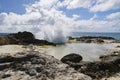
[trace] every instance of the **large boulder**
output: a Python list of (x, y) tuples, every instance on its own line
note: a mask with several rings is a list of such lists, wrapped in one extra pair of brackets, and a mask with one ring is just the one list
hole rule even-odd
[(34, 35), (30, 32), (29, 32), (23, 31), (25, 32), (19, 32), (14, 34), (10, 34), (7, 36), (15, 39), (19, 41), (17, 42), (20, 42), (23, 43), (21, 42), (30, 43), (34, 40), (35, 40), (35, 39)]
[(25, 45), (23, 44), (27, 45), (29, 44), (42, 45), (56, 45), (54, 43), (46, 41), (47, 40), (43, 40), (35, 39), (34, 35), (30, 32), (24, 31), (25, 32), (21, 32), (10, 34), (9, 34), (5, 36), (0, 37), (0, 45), (11, 44), (20, 44)]
[(61, 60), (63, 63), (71, 62), (74, 63), (78, 63), (82, 60), (82, 56), (78, 54), (72, 53), (70, 54), (69, 54), (63, 57)]
[(104, 43), (104, 41), (105, 40), (101, 39), (97, 38), (99, 39), (95, 39), (94, 38), (93, 43)]

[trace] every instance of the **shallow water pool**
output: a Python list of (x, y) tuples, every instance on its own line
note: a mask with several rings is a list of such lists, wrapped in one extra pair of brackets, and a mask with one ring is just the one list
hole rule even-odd
[(53, 56), (58, 59), (60, 59), (64, 56), (71, 53), (75, 53), (80, 54), (83, 58), (84, 61), (94, 61), (99, 60), (99, 56), (102, 55), (106, 54), (110, 52), (110, 50), (111, 50), (115, 47), (111, 44), (99, 44), (89, 43), (91, 44), (83, 43), (70, 43), (72, 44), (69, 43), (65, 45), (59, 45), (55, 47), (50, 46), (45, 48), (46, 53)]

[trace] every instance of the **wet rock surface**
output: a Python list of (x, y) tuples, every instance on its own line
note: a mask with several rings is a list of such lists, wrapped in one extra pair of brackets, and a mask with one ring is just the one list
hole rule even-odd
[(71, 62), (78, 63), (82, 60), (82, 56), (78, 54), (72, 53), (70, 54), (69, 54), (63, 57), (61, 60), (63, 63)]
[(54, 43), (46, 41), (47, 40), (43, 40), (35, 39), (34, 35), (30, 32), (29, 32), (23, 31), (25, 32), (21, 32), (10, 34), (3, 36), (0, 37), (0, 45), (13, 44), (17, 44), (26, 45), (30, 44), (39, 45), (56, 45)]
[(110, 40), (110, 39), (114, 40), (114, 38), (110, 37), (98, 36), (82, 36), (84, 37), (80, 37), (80, 39), (106, 39)]
[(118, 44), (119, 40), (117, 40), (111, 37), (97, 36), (81, 36), (83, 37), (79, 37), (73, 38), (74, 37), (69, 37), (69, 41), (74, 40), (76, 40), (76, 42), (89, 43), (105, 43), (107, 39), (108, 40), (111, 42), (115, 42), (113, 43), (117, 42)]
[(99, 80), (104, 77), (109, 77), (117, 73), (120, 73), (120, 53), (118, 53), (116, 54), (106, 55), (100, 56), (101, 61), (89, 62), (82, 61), (78, 63), (75, 63), (71, 61), (67, 62), (67, 64), (74, 68), (76, 70), (80, 72), (81, 73), (83, 73), (90, 76), (91, 77), (95, 80)]
[(24, 53), (18, 53), (14, 55), (10, 56), (12, 55), (1, 55), (0, 58), (0, 80), (91, 80), (91, 78), (90, 77), (76, 71), (72, 68), (69, 66), (65, 64), (64, 64), (58, 60), (51, 56), (41, 53), (33, 51), (34, 52), (27, 52), (23, 54)]

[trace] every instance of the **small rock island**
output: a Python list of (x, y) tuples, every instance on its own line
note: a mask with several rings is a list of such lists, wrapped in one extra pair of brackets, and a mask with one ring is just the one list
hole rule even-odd
[(25, 32), (21, 32), (10, 34), (3, 36), (0, 37), (0, 45), (14, 44), (23, 45), (33, 44), (36, 45), (56, 45), (54, 43), (46, 41), (47, 40), (43, 40), (35, 39), (35, 37), (31, 32), (23, 31)]

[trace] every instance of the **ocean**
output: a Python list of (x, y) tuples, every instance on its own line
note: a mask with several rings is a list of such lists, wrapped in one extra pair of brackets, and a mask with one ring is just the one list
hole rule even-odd
[[(72, 32), (70, 36), (75, 37), (90, 36), (99, 36), (112, 37), (118, 40), (120, 40), (120, 33), (100, 33), (94, 32), (96, 33), (90, 32), (73, 32), (73, 34)], [(10, 33), (0, 33), (0, 36), (3, 36), (8, 34)]]
[(120, 40), (120, 33), (100, 33), (94, 32), (96, 33), (90, 32), (73, 32), (71, 36), (76, 37), (89, 36), (99, 36), (112, 37), (118, 40)]
[(0, 33), (0, 36), (3, 36), (8, 34), (10, 33)]

